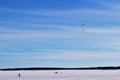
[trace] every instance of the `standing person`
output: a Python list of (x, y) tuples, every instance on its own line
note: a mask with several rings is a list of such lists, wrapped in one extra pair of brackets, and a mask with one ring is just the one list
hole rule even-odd
[(20, 73), (19, 72), (18, 77), (21, 77)]

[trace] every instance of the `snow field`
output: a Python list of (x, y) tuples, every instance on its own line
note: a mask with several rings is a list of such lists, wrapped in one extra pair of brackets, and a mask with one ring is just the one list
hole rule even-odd
[[(120, 80), (120, 70), (40, 70), (38, 71), (0, 71), (0, 80)], [(20, 72), (21, 76), (19, 77), (18, 75)]]

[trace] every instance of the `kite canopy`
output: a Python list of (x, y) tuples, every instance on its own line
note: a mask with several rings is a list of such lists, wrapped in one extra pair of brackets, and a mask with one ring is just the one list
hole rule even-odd
[(79, 26), (85, 26), (87, 24), (82, 24)]

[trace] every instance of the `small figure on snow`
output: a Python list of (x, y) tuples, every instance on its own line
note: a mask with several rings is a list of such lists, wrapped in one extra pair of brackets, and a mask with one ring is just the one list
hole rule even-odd
[(21, 77), (21, 74), (19, 72), (18, 77)]
[(55, 72), (55, 74), (58, 74), (58, 72)]

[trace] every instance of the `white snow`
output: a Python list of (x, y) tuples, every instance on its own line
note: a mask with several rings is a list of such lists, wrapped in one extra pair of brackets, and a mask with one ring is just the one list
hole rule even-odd
[[(0, 71), (0, 80), (120, 80), (120, 70), (41, 70), (39, 71)], [(19, 72), (21, 75), (21, 77), (18, 76)], [(58, 72), (57, 74), (55, 73)]]

